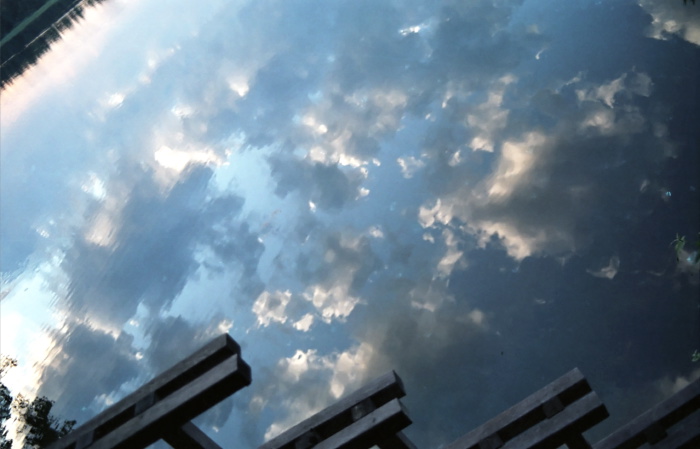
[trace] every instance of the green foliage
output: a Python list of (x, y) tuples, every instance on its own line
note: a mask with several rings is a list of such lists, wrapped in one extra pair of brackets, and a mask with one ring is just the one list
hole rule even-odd
[[(0, 449), (11, 449), (13, 441), (7, 438), (7, 431), (5, 424), (13, 414), (20, 424), (20, 430), (25, 436), (25, 449), (43, 448), (70, 432), (76, 423), (73, 419), (62, 421), (50, 414), (55, 402), (45, 397), (37, 397), (31, 401), (20, 394), (13, 399), (11, 392), (4, 384), (0, 382)], [(0, 364), (0, 379), (11, 368), (17, 366), (17, 360), (3, 355)]]
[[(670, 246), (673, 246), (674, 250), (676, 254), (676, 260), (679, 261), (685, 248), (687, 241), (685, 236), (681, 236), (677, 233), (675, 239), (671, 242)], [(688, 261), (694, 265), (700, 264), (700, 231), (698, 234), (698, 238), (695, 243), (694, 253), (695, 253), (691, 260), (689, 256)], [(700, 361), (700, 351), (696, 349), (691, 356), (691, 361), (695, 363)]]
[(71, 431), (76, 421), (61, 421), (49, 413), (55, 402), (45, 397), (37, 397), (31, 402), (19, 394), (13, 404), (13, 408), (22, 421), (21, 432), (25, 434), (25, 448), (42, 448), (57, 440)]
[[(686, 237), (676, 234), (676, 238), (671, 242), (670, 246), (673, 246), (677, 261), (680, 260), (681, 254), (685, 247), (687, 243)], [(700, 233), (699, 231), (697, 240), (695, 243), (695, 254), (691, 263), (696, 264), (700, 264)]]
[[(7, 429), (5, 425), (11, 416), (11, 406), (13, 399), (10, 390), (0, 381), (0, 449), (11, 449), (12, 445), (12, 440), (7, 440)], [(17, 366), (17, 362), (15, 359), (2, 355), (0, 361), (0, 380), (10, 368)]]
[(673, 246), (675, 251), (677, 260), (679, 259), (679, 256), (681, 252), (684, 248), (686, 241), (685, 236), (681, 236), (677, 233), (675, 239), (671, 242), (670, 246)]
[(695, 350), (692, 355), (691, 358), (692, 362), (696, 362), (700, 361), (700, 351), (696, 350)]
[(4, 384), (0, 383), (0, 449), (10, 449), (12, 446), (12, 440), (7, 440), (7, 430), (5, 426), (6, 421), (11, 417), (11, 409), (12, 397), (10, 391)]

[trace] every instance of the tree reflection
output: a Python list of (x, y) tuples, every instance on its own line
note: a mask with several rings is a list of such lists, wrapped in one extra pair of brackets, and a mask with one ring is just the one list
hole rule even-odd
[(2, 18), (0, 38), (0, 89), (10, 84), (28, 68), (37, 62), (42, 55), (48, 51), (53, 43), (61, 38), (61, 34), (83, 18), (85, 8), (101, 3), (106, 0), (84, 0), (80, 1), (72, 0), (24, 0), (20, 2), (2, 2), (0, 16)]
[[(18, 423), (18, 431), (24, 435), (24, 448), (43, 448), (70, 432), (76, 423), (75, 419), (62, 421), (50, 414), (55, 402), (44, 396), (30, 400), (19, 393), (15, 399), (5, 384), (0, 381), (0, 449), (12, 449), (13, 441), (8, 438), (6, 424), (13, 414)], [(7, 371), (17, 365), (17, 360), (3, 355), (0, 365), (0, 378), (4, 377)]]

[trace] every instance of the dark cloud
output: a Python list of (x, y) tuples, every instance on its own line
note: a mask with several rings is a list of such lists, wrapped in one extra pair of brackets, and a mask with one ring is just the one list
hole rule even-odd
[(71, 328), (69, 333), (63, 335), (59, 332), (52, 333), (56, 346), (51, 351), (42, 375), (41, 385), (38, 394), (56, 401), (56, 414), (67, 419), (75, 419), (82, 423), (95, 414), (94, 406), (98, 410), (111, 400), (118, 399), (111, 395), (123, 395), (129, 392), (119, 389), (138, 377), (143, 373), (144, 363), (137, 360), (132, 336), (122, 331), (117, 337), (106, 332), (93, 328), (88, 325), (76, 323)]
[[(258, 260), (262, 253), (262, 245), (246, 224), (236, 219), (244, 202), (234, 195), (225, 195), (208, 200), (208, 185), (212, 172), (209, 168), (194, 166), (163, 196), (162, 187), (156, 184), (151, 172), (136, 172), (133, 184), (126, 183), (127, 199), (121, 210), (107, 217), (108, 223), (94, 232), (89, 227), (99, 226), (110, 201), (95, 205), (95, 210), (81, 236), (67, 254), (62, 266), (70, 279), (66, 301), (73, 313), (103, 322), (121, 326), (134, 315), (139, 304), (145, 305), (154, 313), (168, 308), (200, 266), (196, 253), (200, 246), (210, 248), (221, 263), (231, 266), (234, 262), (241, 272), (242, 289), (253, 295), (260, 289), (255, 273)], [(105, 244), (96, 243), (93, 232), (104, 233)]]
[(317, 162), (304, 161), (285, 158), (270, 159), (271, 174), (277, 181), (275, 193), (283, 197), (294, 191), (300, 191), (303, 198), (307, 198), (319, 208), (327, 210), (339, 210), (348, 203), (355, 200), (360, 194), (359, 189), (363, 178), (357, 173), (343, 170), (337, 165), (327, 165)]
[(240, 292), (244, 293), (247, 298), (254, 298), (265, 288), (257, 274), (258, 262), (264, 251), (264, 246), (256, 233), (251, 230), (247, 222), (240, 220), (238, 213), (242, 205), (242, 199), (234, 195), (225, 195), (211, 200), (204, 211), (202, 218), (203, 222), (211, 225), (200, 230), (202, 235), (198, 239), (200, 243), (208, 246), (221, 262), (231, 267), (236, 267), (241, 273), (237, 285)]
[(296, 265), (298, 271), (297, 275), (304, 285), (321, 284), (330, 286), (339, 278), (349, 274), (351, 278), (348, 288), (351, 294), (359, 293), (365, 285), (368, 279), (374, 272), (382, 267), (380, 259), (375, 255), (368, 238), (364, 236), (357, 236), (350, 232), (340, 232), (336, 231), (325, 235), (318, 253), (305, 254), (300, 257)]
[[(67, 182), (73, 185), (80, 182), (76, 172), (83, 174), (91, 166), (97, 165), (99, 158), (90, 152), (80, 132), (83, 123), (69, 127), (48, 123), (41, 133), (36, 132), (32, 124), (19, 123), (16, 128), (3, 131), (2, 144), (2, 175), (0, 179), (2, 218), (0, 222), (1, 247), (0, 258), (0, 270), (8, 274), (23, 267), (34, 251), (43, 251), (47, 245), (41, 231), (47, 231), (51, 234), (63, 232), (72, 223), (70, 211), (64, 205), (74, 207), (76, 202), (69, 190), (62, 186)], [(57, 142), (75, 141), (71, 151), (58, 151)]]
[[(155, 310), (167, 307), (184, 286), (188, 278), (198, 266), (193, 256), (196, 237), (201, 225), (198, 208), (205, 198), (207, 183), (211, 175), (210, 169), (194, 169), (164, 197), (148, 172), (136, 175), (136, 181), (127, 192), (126, 204), (115, 216), (104, 218), (111, 221), (95, 232), (114, 234), (113, 242), (103, 246), (90, 241), (90, 228), (83, 231), (89, 236), (78, 238), (63, 262), (63, 267), (70, 279), (67, 301), (74, 313), (121, 325), (136, 313), (137, 305), (142, 302)], [(97, 205), (95, 216), (87, 223), (100, 225), (99, 215), (104, 209)]]

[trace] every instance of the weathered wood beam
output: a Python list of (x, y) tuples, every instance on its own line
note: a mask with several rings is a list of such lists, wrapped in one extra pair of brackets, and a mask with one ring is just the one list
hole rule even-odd
[(329, 437), (314, 445), (312, 449), (367, 449), (373, 446), (388, 435), (395, 434), (411, 424), (410, 420), (404, 408), (398, 399), (394, 399), (380, 407)]
[(240, 357), (240, 347), (229, 335), (223, 335), (216, 338), (189, 357), (174, 366), (49, 447), (51, 449), (69, 449), (127, 447), (144, 447), (161, 438), (163, 433), (183, 425), (188, 421), (251, 382), (250, 368)]
[(667, 432), (667, 436), (655, 444), (650, 446), (654, 449), (695, 449), (700, 448), (700, 409), (672, 427)]
[(378, 441), (376, 444), (380, 449), (418, 449), (402, 432), (397, 432), (397, 433), (384, 438)]
[(394, 399), (405, 396), (405, 392), (402, 382), (396, 373), (392, 371), (374, 380), (347, 396), (260, 446), (259, 449), (304, 449), (312, 447), (319, 442), (327, 439), (358, 420)]
[[(484, 424), (450, 444), (446, 449), (492, 449), (499, 448), (520, 437), (527, 439), (525, 432), (529, 435), (539, 432), (538, 437), (554, 441), (561, 437), (558, 422), (566, 427), (565, 433), (572, 433), (569, 437), (573, 445), (582, 445), (580, 433), (606, 418), (608, 414), (602, 403), (592, 391), (590, 386), (582, 374), (578, 369), (574, 369), (566, 374)], [(586, 399), (570, 412), (560, 415), (582, 398)], [(562, 419), (566, 423), (560, 423)]]
[(500, 449), (518, 449), (522, 448), (555, 449), (571, 441), (576, 446), (590, 449), (590, 446), (580, 434), (602, 420), (600, 416), (606, 417), (605, 407), (595, 392), (590, 392), (582, 398), (569, 405), (560, 412), (525, 431), (504, 444)]
[(178, 429), (171, 433), (164, 433), (163, 440), (175, 449), (222, 449), (218, 444), (211, 439), (190, 421)]
[(190, 383), (164, 398), (98, 440), (92, 445), (90, 449), (129, 449), (147, 446), (162, 438), (165, 433), (173, 427), (180, 427), (214, 405), (250, 383), (250, 368), (240, 359), (239, 355), (234, 355), (197, 378)]
[[(684, 447), (681, 440), (685, 440), (691, 442), (700, 440), (700, 425), (694, 426), (691, 421), (697, 422), (700, 405), (700, 379), (697, 379), (676, 394), (661, 402), (599, 442), (594, 445), (595, 449), (628, 449), (637, 448), (649, 443), (653, 447), (664, 447), (668, 445), (664, 441), (677, 424), (680, 430), (674, 432), (672, 444), (682, 444), (678, 446), (668, 446), (676, 448)], [(673, 443), (676, 439), (681, 443)], [(687, 447), (699, 447), (691, 445)], [(686, 423), (687, 419), (691, 424)]]

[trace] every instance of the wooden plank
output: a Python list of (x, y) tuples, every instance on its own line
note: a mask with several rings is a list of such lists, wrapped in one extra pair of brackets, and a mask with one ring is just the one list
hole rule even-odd
[(654, 449), (695, 449), (700, 448), (700, 409), (670, 428), (668, 432), (667, 436), (651, 446)]
[(566, 441), (566, 445), (568, 449), (591, 449), (592, 446), (582, 434), (572, 434), (567, 437)]
[(146, 405), (167, 396), (223, 361), (233, 356), (240, 354), (240, 347), (229, 335), (225, 334), (214, 339), (187, 358), (153, 379), (126, 397), (82, 425), (60, 440), (50, 445), (48, 449), (81, 449), (90, 445), (93, 441), (110, 432), (134, 417), (136, 413)]
[(313, 449), (368, 449), (389, 435), (394, 435), (409, 425), (411, 421), (402, 405), (398, 399), (393, 399), (362, 418), (313, 446)]
[(405, 391), (401, 380), (397, 374), (392, 371), (374, 380), (347, 396), (260, 446), (259, 449), (297, 449), (294, 444), (302, 438), (309, 440), (305, 446), (311, 447), (316, 442), (329, 437), (354, 422), (353, 415), (353, 408), (357, 419), (358, 408), (375, 408), (380, 407), (393, 399), (405, 396)]
[(576, 368), (569, 372), (482, 425), (450, 444), (446, 449), (476, 449), (482, 443), (482, 448), (497, 447), (516, 437), (549, 416), (554, 416), (570, 404), (592, 391), (588, 383), (581, 372)]
[(595, 449), (628, 449), (637, 448), (648, 442), (655, 443), (655, 439), (662, 438), (665, 431), (700, 408), (700, 380), (699, 378), (671, 397), (661, 402), (599, 442), (594, 445)]
[(190, 421), (172, 433), (167, 433), (163, 436), (163, 440), (175, 449), (222, 449), (218, 444), (211, 439), (195, 425)]
[(567, 407), (563, 411), (550, 418), (545, 420), (505, 443), (501, 449), (522, 449), (526, 448), (555, 449), (571, 440), (575, 444), (589, 446), (581, 436), (583, 432), (607, 417), (607, 412), (602, 402), (595, 392), (591, 392)]
[(380, 449), (417, 449), (417, 447), (407, 438), (403, 432), (398, 432), (398, 433), (391, 435), (378, 441), (376, 444)]
[(180, 427), (209, 408), (232, 394), (236, 391), (250, 384), (250, 368), (236, 355), (229, 358), (188, 384), (152, 406), (139, 415), (128, 421), (93, 443), (90, 449), (129, 449), (147, 446), (162, 438), (172, 427)]

